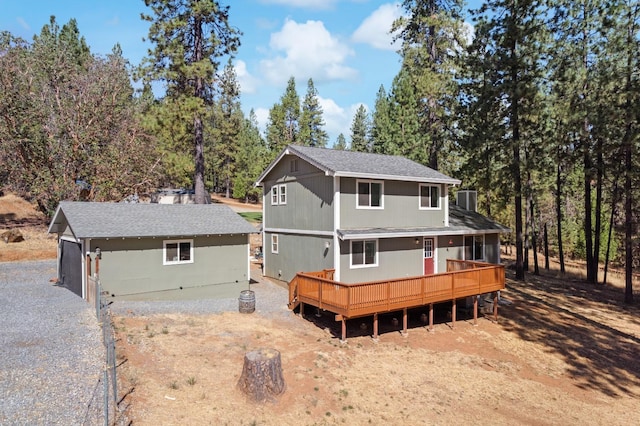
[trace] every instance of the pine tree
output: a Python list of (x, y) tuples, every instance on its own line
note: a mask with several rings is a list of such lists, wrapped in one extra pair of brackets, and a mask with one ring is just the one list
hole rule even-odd
[(495, 84), (496, 94), (506, 106), (503, 118), (505, 125), (504, 149), (511, 151), (510, 176), (513, 184), (516, 244), (516, 279), (524, 279), (524, 244), (522, 199), (524, 192), (522, 169), (526, 154), (524, 134), (532, 131), (531, 127), (535, 121), (536, 107), (528, 102), (536, 97), (540, 78), (541, 34), (544, 29), (541, 20), (541, 13), (538, 7), (538, 2), (531, 0), (516, 2), (497, 0), (488, 0), (480, 10), (480, 19), (478, 25), (486, 27), (483, 31), (489, 44), (489, 58), (499, 77)]
[(159, 80), (166, 83), (168, 97), (178, 100), (191, 111), (192, 121), (188, 124), (193, 135), (195, 203), (206, 203), (205, 181), (204, 138), (204, 121), (207, 106), (212, 104), (214, 77), (219, 65), (218, 58), (234, 54), (240, 44), (239, 31), (229, 25), (229, 7), (220, 5), (219, 1), (203, 0), (145, 0), (145, 6), (152, 8), (153, 15), (142, 14), (142, 18), (151, 23), (148, 39), (155, 46), (141, 68), (140, 73), (146, 82)]
[(220, 94), (214, 102), (211, 126), (212, 130), (211, 158), (210, 164), (219, 185), (223, 187), (227, 198), (231, 197), (232, 181), (236, 168), (235, 160), (239, 149), (239, 137), (244, 120), (240, 99), (240, 89), (233, 65), (229, 60), (219, 80), (219, 88)]
[(269, 112), (268, 122), (266, 128), (266, 139), (270, 160), (274, 159), (285, 146), (290, 143), (288, 136), (288, 129), (286, 125), (286, 113), (282, 103), (277, 103), (272, 106)]
[(351, 129), (351, 142), (350, 149), (353, 151), (366, 152), (370, 152), (371, 149), (368, 138), (370, 125), (366, 109), (364, 105), (360, 104), (352, 121)]
[(281, 99), (281, 104), (284, 111), (284, 115), (286, 134), (286, 144), (293, 144), (298, 143), (300, 127), (300, 99), (297, 93), (294, 76), (289, 78), (286, 89)]
[(266, 163), (266, 147), (259, 130), (257, 120), (255, 113), (252, 108), (249, 114), (249, 117), (243, 121), (238, 140), (238, 147), (235, 160), (236, 168), (233, 180), (233, 197), (245, 200), (246, 203), (252, 200), (258, 201), (261, 193), (261, 188), (253, 186), (255, 182), (268, 163)]
[[(418, 159), (426, 158), (426, 162), (432, 169), (439, 169), (439, 157), (444, 151), (445, 142), (451, 138), (450, 129), (454, 128), (455, 111), (457, 100), (457, 84), (455, 72), (458, 66), (456, 57), (466, 43), (466, 36), (463, 25), (461, 0), (403, 0), (402, 5), (407, 14), (394, 23), (393, 30), (400, 30), (398, 38), (402, 40), (402, 67), (415, 89), (416, 108), (423, 137), (420, 141), (422, 153), (416, 153), (417, 147), (410, 147), (411, 157)], [(408, 141), (409, 146), (417, 141)]]
[(333, 149), (340, 150), (346, 150), (347, 148), (346, 137), (345, 139), (344, 134), (340, 133), (337, 138), (336, 142), (334, 144)]
[(391, 93), (389, 97), (390, 108), (389, 112), (390, 116), (391, 128), (390, 139), (386, 145), (384, 153), (394, 155), (401, 155), (423, 164), (427, 163), (427, 151), (423, 148), (426, 146), (425, 139), (426, 135), (422, 131), (419, 118), (419, 103), (414, 82), (408, 70), (404, 66), (394, 79)]
[(318, 98), (318, 94), (312, 79), (308, 79), (307, 91), (302, 106), (302, 114), (300, 119), (299, 140), (301, 144), (314, 147), (325, 147), (328, 139), (328, 135), (322, 127), (326, 124), (323, 117), (323, 111)]
[(391, 143), (393, 129), (391, 121), (391, 109), (390, 102), (383, 85), (381, 85), (376, 95), (375, 108), (372, 114), (372, 119), (370, 131), (371, 150), (375, 153), (387, 153), (387, 148)]

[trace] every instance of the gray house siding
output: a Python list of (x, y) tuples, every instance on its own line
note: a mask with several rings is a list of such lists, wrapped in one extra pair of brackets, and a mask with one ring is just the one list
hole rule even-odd
[(307, 272), (316, 271), (333, 268), (333, 246), (331, 237), (327, 237), (312, 235), (288, 234), (278, 233), (278, 253), (276, 254), (271, 252), (272, 233), (265, 232), (263, 241), (265, 257), (265, 266), (264, 275), (281, 280), (289, 281), (299, 272)]
[[(264, 228), (305, 230), (333, 232), (333, 187), (332, 178), (326, 176), (316, 168), (298, 158), (298, 171), (289, 173), (290, 161), (284, 161), (274, 169), (272, 176), (277, 176), (281, 173), (281, 177), (276, 180), (265, 180), (264, 185)], [(286, 204), (272, 205), (271, 193), (273, 185), (286, 185)]]
[(446, 272), (447, 268), (447, 259), (464, 259), (464, 237), (459, 235), (453, 236), (439, 236), (436, 243), (437, 247), (437, 272)]
[(100, 262), (100, 279), (104, 290), (115, 299), (131, 300), (170, 299), (205, 297), (225, 298), (238, 296), (240, 291), (249, 289), (248, 264), (248, 235), (225, 235), (210, 237), (193, 237), (193, 263), (163, 265), (163, 242), (174, 238), (108, 239), (91, 239), (91, 252), (95, 252), (95, 247), (100, 247), (102, 254)]
[(444, 191), (443, 185), (438, 185), (440, 189), (440, 209), (428, 210), (419, 209), (419, 182), (384, 181), (383, 196), (383, 209), (375, 209), (357, 208), (357, 178), (341, 178), (340, 188), (341, 196), (340, 228), (346, 228), (408, 227), (444, 226), (445, 220), (445, 201), (443, 197)]
[(500, 247), (499, 234), (485, 234), (485, 261), (496, 264), (500, 263)]
[(422, 275), (424, 267), (422, 245), (415, 243), (415, 238), (396, 238), (392, 239), (378, 239), (378, 266), (354, 268), (351, 267), (350, 245), (350, 241), (340, 241), (340, 264), (341, 270), (340, 281), (347, 283), (364, 282), (398, 278)]

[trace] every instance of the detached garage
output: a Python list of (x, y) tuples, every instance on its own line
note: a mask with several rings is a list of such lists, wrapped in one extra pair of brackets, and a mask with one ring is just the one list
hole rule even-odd
[(98, 275), (103, 290), (109, 298), (128, 300), (183, 299), (237, 297), (241, 291), (249, 289), (250, 271), (249, 235), (258, 231), (227, 206), (217, 204), (197, 205), (193, 204), (183, 205), (80, 202), (60, 202), (49, 228), (49, 233), (58, 233), (58, 278), (60, 283), (83, 298), (87, 298), (88, 277)]

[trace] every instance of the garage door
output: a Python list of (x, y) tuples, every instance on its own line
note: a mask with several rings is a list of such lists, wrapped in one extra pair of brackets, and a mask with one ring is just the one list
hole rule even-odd
[(60, 274), (59, 278), (60, 282), (63, 286), (79, 296), (82, 297), (82, 253), (80, 244), (70, 241), (62, 240), (61, 243), (60, 269)]

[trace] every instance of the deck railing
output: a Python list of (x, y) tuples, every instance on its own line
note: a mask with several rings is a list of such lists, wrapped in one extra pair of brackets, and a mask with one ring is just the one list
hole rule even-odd
[(308, 304), (332, 312), (346, 319), (449, 301), (496, 291), (504, 289), (505, 283), (504, 266), (480, 262), (464, 261), (449, 259), (447, 263), (447, 272), (399, 279), (359, 283), (344, 283), (333, 281), (333, 269), (309, 273), (298, 273), (289, 285), (289, 305), (291, 310), (300, 303)]

